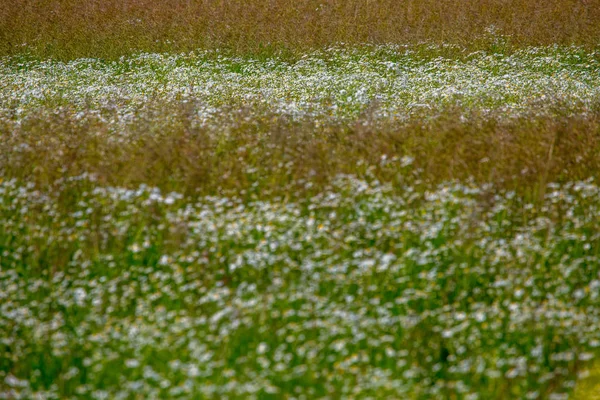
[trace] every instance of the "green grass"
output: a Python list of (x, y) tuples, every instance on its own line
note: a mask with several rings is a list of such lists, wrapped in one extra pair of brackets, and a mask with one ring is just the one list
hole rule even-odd
[(241, 56), (225, 51), (200, 51), (183, 54), (139, 54), (115, 60), (81, 59), (65, 62), (15, 56), (0, 60), (0, 398), (343, 398), (538, 399), (587, 398), (594, 391), (600, 335), (597, 328), (600, 318), (600, 186), (600, 65), (597, 52), (583, 47), (535, 47), (506, 52), (470, 51), (457, 45), (335, 47), (304, 54)]
[(146, 188), (131, 190), (98, 187), (94, 181), (84, 177), (64, 181), (45, 194), (11, 180), (1, 185), (2, 316), (4, 356), (1, 367), (6, 389), (27, 398), (38, 392), (50, 397), (223, 397), (339, 396), (524, 398), (571, 392), (577, 375), (598, 352), (598, 290), (600, 286), (598, 220), (600, 188), (588, 182), (553, 188), (539, 208), (523, 203), (508, 191), (489, 196), (492, 189), (453, 183), (423, 194), (406, 187), (402, 196), (379, 184), (342, 178), (327, 192), (295, 203), (246, 202), (233, 198), (205, 197), (196, 201)]
[(578, 385), (574, 394), (573, 398), (582, 400), (586, 399), (593, 400), (600, 398), (600, 370), (596, 364), (584, 375), (584, 377)]

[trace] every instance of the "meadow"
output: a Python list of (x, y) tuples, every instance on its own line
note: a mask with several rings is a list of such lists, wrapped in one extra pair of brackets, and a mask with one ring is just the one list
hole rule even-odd
[(40, 58), (74, 59), (84, 57), (97, 57), (113, 59), (136, 52), (186, 52), (198, 49), (226, 49), (243, 54), (251, 52), (266, 53), (278, 52), (299, 53), (342, 43), (351, 45), (376, 44), (414, 44), (424, 42), (461, 45), (475, 51), (491, 45), (486, 32), (491, 29), (507, 38), (509, 47), (520, 48), (525, 46), (572, 45), (596, 47), (600, 36), (600, 0), (547, 0), (540, 2), (525, 0), (305, 0), (294, 1), (282, 0), (247, 1), (227, 0), (172, 0), (167, 2), (152, 0), (40, 0), (36, 1), (14, 0), (0, 3), (0, 55), (11, 55), (29, 52)]
[(542, 4), (518, 0), (442, 1), (252, 2), (156, 1), (94, 2), (47, 0), (34, 3), (12, 2), (0, 6), (0, 399), (325, 398), (389, 399), (593, 399), (600, 391), (600, 128), (600, 56), (597, 1), (549, 1)]

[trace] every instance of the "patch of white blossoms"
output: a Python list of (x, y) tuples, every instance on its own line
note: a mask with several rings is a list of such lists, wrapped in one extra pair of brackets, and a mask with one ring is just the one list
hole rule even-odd
[[(463, 113), (476, 111), (508, 118), (530, 113), (568, 112), (584, 112), (600, 100), (600, 62), (597, 53), (590, 53), (578, 48), (551, 47), (526, 49), (510, 55), (473, 53), (459, 59), (425, 57), (427, 53), (440, 53), (440, 48), (424, 49), (396, 46), (382, 46), (363, 48), (334, 48), (309, 54), (294, 63), (275, 58), (267, 59), (238, 58), (215, 52), (201, 52), (180, 55), (142, 54), (112, 62), (89, 59), (81, 59), (66, 63), (51, 61), (39, 62), (5, 58), (0, 61), (0, 118), (17, 125), (34, 112), (51, 113), (67, 110), (82, 120), (93, 117), (110, 124), (115, 132), (123, 133), (125, 125), (141, 118), (153, 119), (153, 113), (169, 105), (190, 104), (189, 112), (195, 124), (227, 131), (224, 121), (235, 123), (237, 117), (226, 119), (226, 115), (248, 108), (253, 112), (287, 116), (296, 120), (305, 118), (341, 121), (352, 121), (360, 117), (404, 121), (412, 115), (426, 112), (427, 118), (435, 118), (438, 112), (459, 107)], [(158, 123), (170, 123), (161, 114)]]
[(423, 194), (408, 186), (399, 194), (383, 185), (342, 177), (325, 193), (296, 203), (264, 202), (245, 203), (234, 198), (208, 197), (193, 199), (147, 187), (134, 190), (99, 186), (88, 176), (59, 183), (50, 194), (13, 180), (0, 184), (0, 396), (11, 398), (266, 398), (342, 398), (445, 398), (453, 392), (458, 398), (485, 399), (511, 394), (515, 398), (541, 398), (568, 393), (582, 368), (598, 354), (600, 313), (600, 188), (589, 181), (550, 186), (541, 205), (523, 203), (513, 192), (490, 191), (491, 187), (452, 183)]

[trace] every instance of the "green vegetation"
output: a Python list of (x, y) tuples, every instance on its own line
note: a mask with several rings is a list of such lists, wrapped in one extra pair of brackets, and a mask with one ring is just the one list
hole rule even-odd
[[(600, 235), (600, 188), (595, 184), (600, 164), (600, 63), (597, 53), (576, 47), (527, 48), (508, 55), (464, 52), (455, 46), (420, 45), (331, 48), (296, 57), (242, 58), (215, 50), (178, 55), (142, 54), (114, 61), (82, 59), (66, 63), (17, 57), (2, 59), (0, 98), (0, 258), (0, 393), (11, 398), (317, 398), (562, 398), (568, 396), (599, 354)], [(593, 373), (580, 391), (593, 386)]]
[(592, 399), (598, 391), (600, 344), (600, 45), (600, 5), (597, 0), (525, 0), (289, 1), (113, 0), (99, 1), (47, 0), (34, 2), (6, 1), (0, 5), (0, 399), (286, 398), (527, 399)]
[(328, 191), (297, 202), (245, 202), (237, 198), (209, 197), (194, 200), (144, 187), (134, 190), (98, 186), (91, 177), (81, 176), (57, 182), (48, 195), (12, 180), (0, 185), (1, 205), (2, 296), (3, 378), (15, 397), (83, 398), (254, 397), (264, 398), (341, 396), (387, 398), (557, 398), (573, 389), (577, 375), (598, 352), (600, 342), (598, 306), (600, 284), (599, 187), (587, 182), (552, 186), (541, 205), (521, 202), (513, 192), (493, 192), (490, 186), (449, 184), (421, 193), (408, 186), (398, 196), (387, 186), (341, 176)]

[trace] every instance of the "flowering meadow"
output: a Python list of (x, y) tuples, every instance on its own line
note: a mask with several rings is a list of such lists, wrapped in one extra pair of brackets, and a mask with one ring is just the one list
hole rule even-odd
[[(5, 123), (19, 126), (34, 114), (68, 111), (79, 124), (95, 118), (109, 125), (109, 133), (117, 137), (126, 134), (127, 125), (152, 116), (170, 106), (192, 103), (189, 119), (191, 123), (226, 133), (238, 118), (236, 112), (251, 108), (254, 119), (268, 112), (275, 116), (284, 115), (295, 121), (310, 119), (322, 123), (333, 121), (347, 123), (367, 114), (374, 120), (405, 121), (415, 114), (422, 119), (435, 119), (444, 109), (459, 108), (462, 113), (479, 112), (509, 119), (524, 115), (546, 115), (560, 108), (563, 113), (583, 113), (597, 106), (600, 98), (600, 52), (589, 52), (577, 47), (565, 48), (560, 47), (526, 48), (507, 55), (481, 51), (445, 58), (444, 53), (461, 53), (461, 47), (428, 45), (412, 46), (389, 45), (354, 48), (334, 47), (288, 58), (240, 57), (217, 51), (200, 51), (187, 54), (141, 54), (114, 61), (79, 59), (69, 62), (27, 60), (26, 56), (1, 59), (0, 117)], [(161, 115), (151, 122), (169, 124), (169, 119)], [(233, 115), (233, 121), (224, 120)]]
[(176, 54), (137, 54), (114, 60), (41, 61), (24, 55), (0, 58), (0, 399), (124, 399), (199, 398), (314, 399), (544, 399), (591, 398), (577, 386), (594, 378), (600, 338), (600, 53), (574, 46), (527, 47), (514, 52), (467, 51), (454, 45), (339, 46), (292, 56), (242, 56), (215, 50)]

